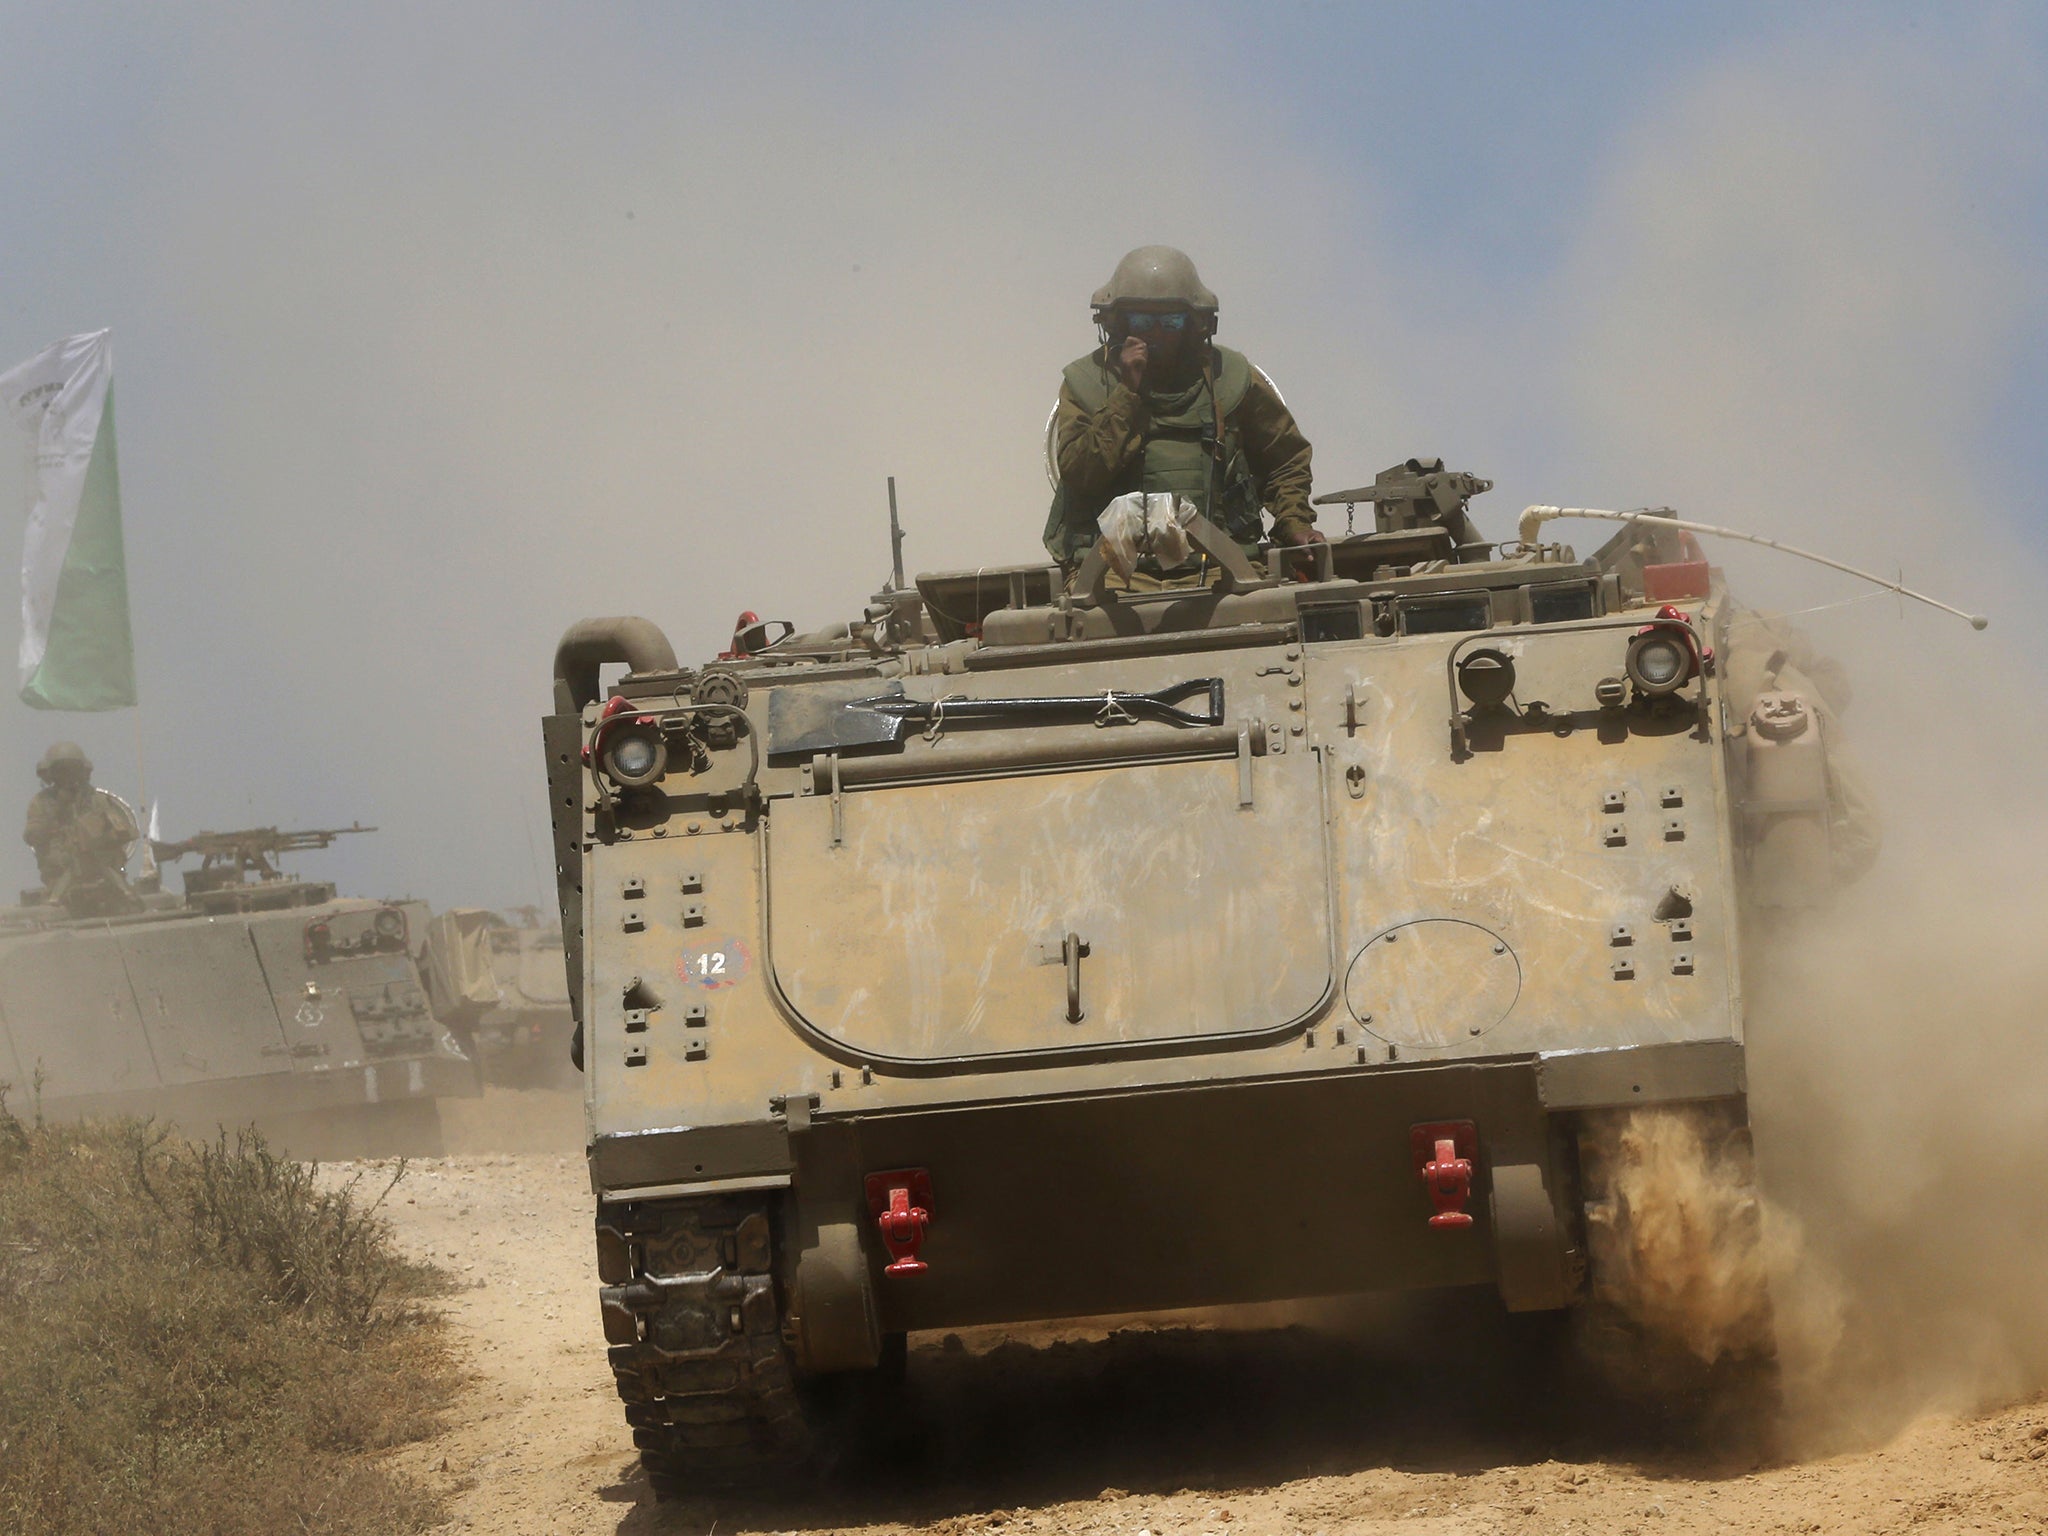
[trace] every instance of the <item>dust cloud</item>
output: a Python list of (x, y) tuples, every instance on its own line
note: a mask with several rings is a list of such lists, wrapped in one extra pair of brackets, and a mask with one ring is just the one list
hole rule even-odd
[[(1774, 1277), (1773, 1289), (1794, 1316), (1838, 1311), (1836, 1336), (1786, 1335), (1795, 1411), (1822, 1440), (1879, 1434), (1918, 1411), (1972, 1407), (2048, 1388), (2048, 1215), (2037, 1196), (2048, 1177), (2048, 958), (2041, 943), (2048, 907), (2034, 871), (2048, 844), (2024, 818), (2001, 830), (1992, 800), (1976, 840), (1922, 855), (1907, 867), (1893, 857), (1837, 907), (1781, 931), (1758, 971), (1750, 1006), (1752, 1102), (1762, 1180), (1772, 1199), (1798, 1218), (1806, 1241), (1797, 1267)], [(1988, 777), (1963, 760), (1949, 764), (1958, 799), (1982, 802)]]
[(1769, 1348), (1773, 1327), (1768, 1291), (1773, 1252), (1789, 1258), (1799, 1252), (1796, 1225), (1789, 1220), (1772, 1223), (1767, 1247), (1749, 1158), (1728, 1151), (1726, 1129), (1712, 1115), (1671, 1107), (1615, 1119), (1596, 1131), (1616, 1202), (1631, 1213), (1626, 1237), (1593, 1242), (1597, 1279), (1651, 1337), (1680, 1345), (1700, 1362), (1750, 1356)]
[[(1819, 1435), (1876, 1433), (1916, 1410), (2048, 1385), (2047, 1030), (2043, 1026), (2048, 687), (2038, 495), (1984, 459), (2018, 349), (2047, 309), (2035, 247), (1978, 192), (2027, 185), (2036, 49), (1995, 19), (1941, 47), (1870, 19), (1731, 48), (1663, 75), (1588, 154), (1586, 204), (1523, 241), (1513, 279), (1431, 237), (1431, 208), (1392, 196), (1381, 146), (1338, 148), (1251, 87), (1221, 22), (1111, 25), (1096, 14), (782, 22), (691, 15), (683, 47), (642, 19), (533, 5), (250, 13), (227, 5), (138, 14), (120, 35), (41, 36), (0, 60), (0, 121), (34, 170), (9, 229), (5, 365), (65, 331), (114, 324), (143, 720), (67, 721), (125, 792), (140, 735), (172, 837), (204, 825), (378, 823), (318, 866), (353, 892), (551, 905), (535, 728), (555, 636), (587, 612), (648, 612), (688, 655), (712, 652), (742, 605), (809, 623), (847, 615), (885, 570), (881, 484), (898, 475), (917, 567), (1033, 559), (1045, 501), (1037, 445), (1059, 366), (1090, 343), (1083, 302), (1124, 248), (1153, 239), (1185, 243), (1225, 302), (1224, 331), (1279, 379), (1317, 448), (1319, 488), (1358, 483), (1409, 452), (1438, 452), (1501, 483), (1478, 520), (1504, 534), (1519, 504), (1665, 504), (1893, 571), (1994, 617), (1986, 636), (1769, 555), (1716, 549), (1746, 599), (1792, 611), (1856, 678), (1847, 741), (1877, 784), (1890, 824), (1881, 864), (1831, 912), (1780, 928), (1750, 981), (1752, 1080), (1761, 1180), (1805, 1238), (1777, 1291), (1780, 1318), (1812, 1311), (1805, 1417)], [(1157, 61), (1204, 110), (1117, 123), (1086, 62), (1123, 51)], [(35, 753), (57, 723), (0, 700), (0, 816), (26, 800)], [(86, 66), (118, 76), (104, 139), (56, 144)]]
[[(2043, 284), (1964, 189), (1971, 136), (2024, 65), (1982, 58), (1994, 85), (1974, 99), (1948, 71), (1876, 38), (1829, 64), (1799, 50), (1711, 72), (1648, 132), (1606, 186), (1604, 215), (1616, 237), (1587, 250), (1567, 301), (1585, 315), (1588, 344), (1575, 367), (1584, 461), (1638, 476), (1612, 505), (1673, 501), (1684, 515), (1751, 528), (1895, 575), (1993, 619), (1986, 634), (1774, 555), (1717, 545), (1738, 595), (1787, 612), (1847, 668), (1855, 690), (1841, 742), (1871, 778), (1885, 819), (1885, 849), (1875, 869), (1825, 912), (1753, 920), (1747, 994), (1753, 1122), (1760, 1180), (1780, 1220), (1774, 1290), (1793, 1428), (1822, 1446), (1886, 1433), (1917, 1412), (1979, 1404), (2048, 1388), (2048, 1212), (2036, 1196), (2048, 1171), (2048, 918), (2048, 811), (2038, 785), (2048, 746), (2039, 493), (1973, 458), (2009, 348), (2043, 310)], [(1940, 131), (1916, 135), (1898, 106), (1927, 92), (1954, 93)]]

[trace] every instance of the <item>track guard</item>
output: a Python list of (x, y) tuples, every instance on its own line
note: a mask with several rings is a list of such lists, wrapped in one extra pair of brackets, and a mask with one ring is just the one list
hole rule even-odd
[(880, 1362), (883, 1340), (869, 1257), (863, 1239), (865, 1213), (850, 1205), (809, 1216), (799, 1211), (791, 1317), (795, 1361), (804, 1372), (821, 1374), (872, 1369)]
[(1492, 1170), (1491, 1206), (1498, 1290), (1509, 1313), (1554, 1310), (1567, 1306), (1572, 1298), (1572, 1286), (1565, 1249), (1565, 1239), (1539, 1163), (1496, 1164)]

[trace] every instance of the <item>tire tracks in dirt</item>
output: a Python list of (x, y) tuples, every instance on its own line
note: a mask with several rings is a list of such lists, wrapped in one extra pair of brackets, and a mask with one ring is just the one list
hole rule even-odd
[[(1703, 1443), (1697, 1427), (1614, 1412), (1547, 1374), (1541, 1353), (1466, 1302), (1337, 1306), (914, 1339), (911, 1369), (916, 1449), (853, 1454), (817, 1489), (657, 1506), (640, 1472), (609, 1378), (595, 1300), (588, 1188), (580, 1155), (532, 1150), (417, 1161), (387, 1208), (403, 1246), (458, 1279), (445, 1308), (475, 1382), (443, 1435), (403, 1455), (451, 1494), (451, 1532), (513, 1536), (852, 1530), (974, 1536), (1070, 1531), (1078, 1536), (1340, 1536), (1611, 1532), (1631, 1536), (1716, 1532), (2048, 1532), (2048, 1403), (2034, 1401), (1979, 1415), (1923, 1417), (1880, 1446), (1804, 1461), (1765, 1464), (1739, 1445)], [(490, 1132), (499, 1145), (573, 1147), (580, 1138), (579, 1107), (565, 1096), (524, 1095)]]

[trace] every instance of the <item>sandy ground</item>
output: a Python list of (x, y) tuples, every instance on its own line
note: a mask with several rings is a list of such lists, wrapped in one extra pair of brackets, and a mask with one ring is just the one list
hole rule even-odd
[(465, 1282), (446, 1305), (478, 1381), (445, 1435), (407, 1454), (454, 1492), (451, 1530), (484, 1533), (721, 1533), (850, 1530), (1000, 1536), (1029, 1531), (1134, 1536), (1276, 1536), (1280, 1533), (1614, 1533), (2048, 1531), (2048, 1400), (1967, 1416), (1922, 1416), (1884, 1443), (1828, 1456), (1765, 1455), (1694, 1426), (1645, 1423), (1527, 1369), (1488, 1324), (1450, 1308), (1324, 1311), (1314, 1325), (1241, 1315), (1104, 1329), (1042, 1329), (1023, 1336), (914, 1339), (911, 1405), (920, 1425), (915, 1455), (857, 1457), (817, 1490), (657, 1507), (643, 1480), (608, 1379), (597, 1316), (578, 1105), (564, 1095), (503, 1095), (450, 1126), (455, 1143), (517, 1148), (416, 1163), (390, 1206), (403, 1243)]

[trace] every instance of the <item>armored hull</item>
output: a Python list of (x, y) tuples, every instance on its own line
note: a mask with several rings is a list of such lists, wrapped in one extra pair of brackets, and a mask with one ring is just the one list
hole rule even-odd
[(470, 1047), (487, 1081), (511, 1087), (570, 1088), (579, 1084), (571, 1059), (573, 1021), (568, 1001), (560, 927), (510, 922), (496, 912), (480, 909), (455, 909), (435, 915), (429, 922), (421, 963), (436, 1016), (447, 1022)]
[[(564, 637), (547, 737), (569, 955), (583, 1037), (604, 1320), (620, 1391), (658, 1487), (757, 1475), (803, 1453), (809, 1390), (838, 1373), (885, 1374), (909, 1330), (1390, 1289), (1492, 1285), (1511, 1312), (1623, 1306), (1637, 1274), (1622, 1160), (1642, 1116), (1669, 1111), (1736, 1191), (1734, 1224), (1750, 1222), (1741, 929), (1759, 903), (1818, 899), (1839, 841), (1824, 754), (1792, 760), (1748, 727), (1756, 697), (1792, 683), (1693, 548), (1629, 534), (1585, 562), (1560, 547), (1453, 551), (1440, 529), (1394, 527), (1319, 551), (1309, 580), (1274, 579), (1214, 535), (1217, 580), (1147, 595), (1117, 590), (1095, 558), (1070, 582), (1046, 568), (925, 577), (839, 637), (798, 637), (738, 662), (686, 671), (645, 621), (593, 621)], [(1768, 1354), (1767, 1315), (1722, 1349)], [(601, 698), (600, 661), (633, 669)]]
[(438, 1151), (438, 1098), (478, 1092), (474, 1066), (430, 1012), (410, 941), (424, 907), (337, 897), (331, 884), (281, 880), (215, 889), (186, 901), (158, 896), (140, 913), (80, 920), (43, 905), (0, 911), (0, 1072), (13, 1086), (17, 1107), (31, 1096), (45, 1115), (145, 1114), (200, 1135), (253, 1122), (283, 1149), (300, 1156), (384, 1155)]

